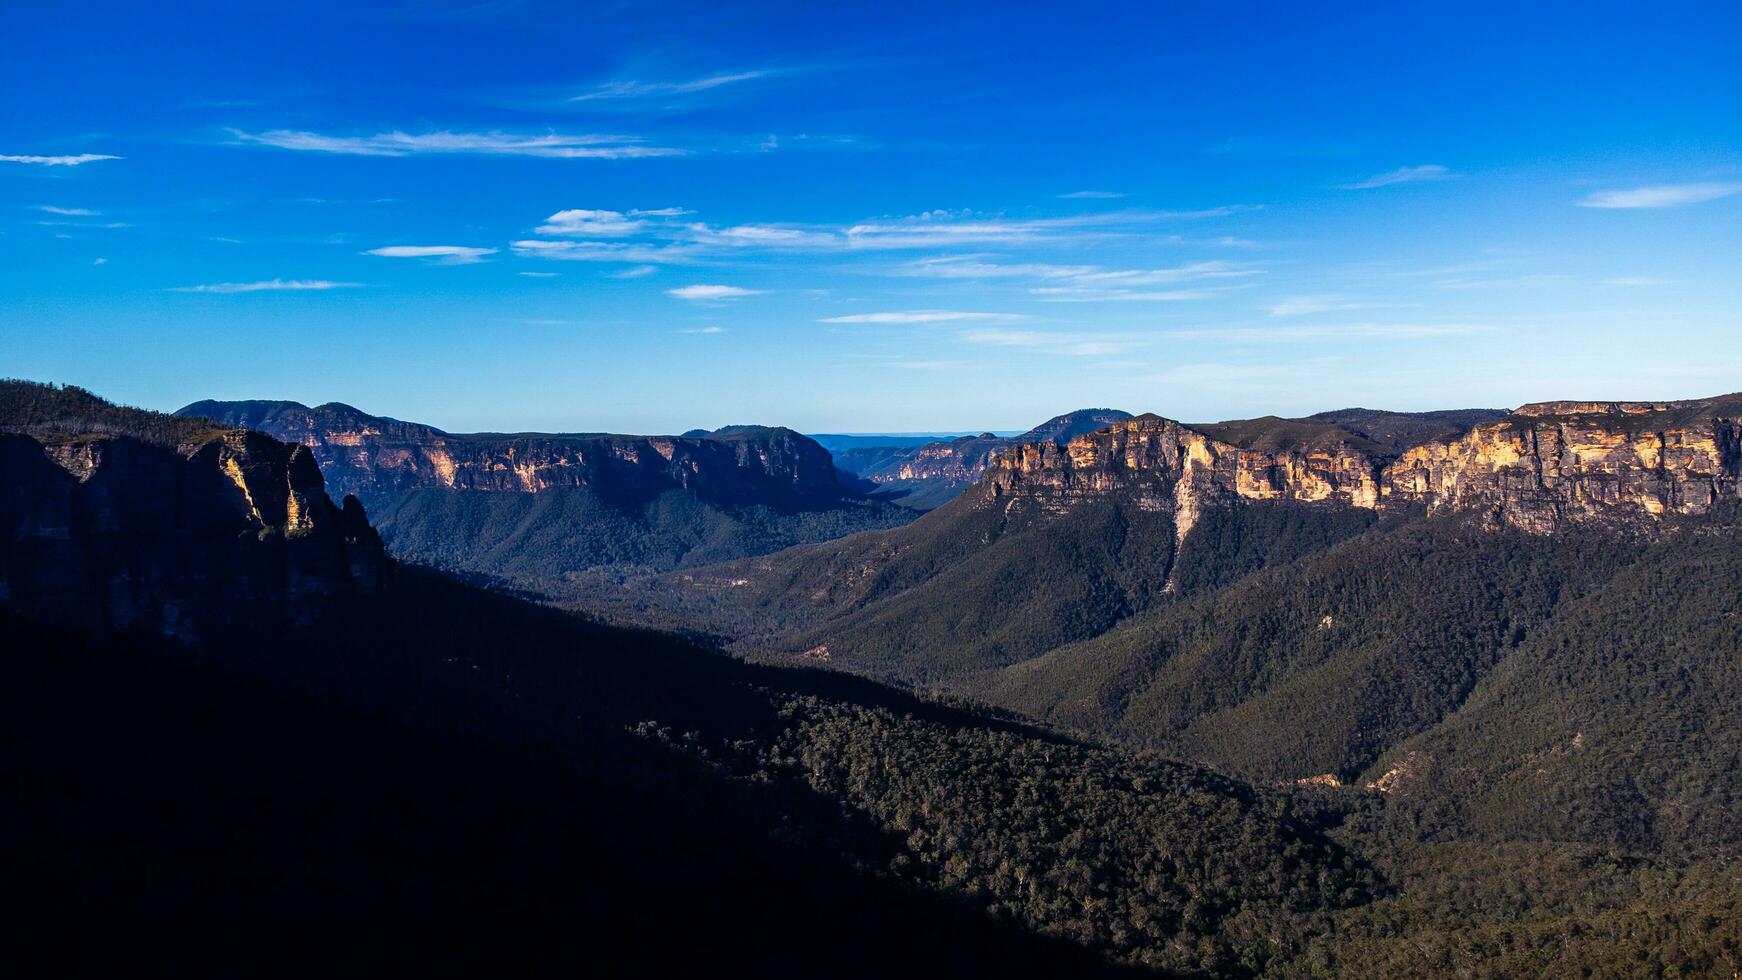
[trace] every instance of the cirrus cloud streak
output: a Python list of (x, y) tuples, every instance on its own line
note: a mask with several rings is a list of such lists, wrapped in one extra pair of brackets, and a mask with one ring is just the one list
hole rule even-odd
[(323, 280), (289, 279), (276, 278), (271, 280), (248, 282), (223, 282), (171, 288), (171, 292), (218, 294), (233, 294), (269, 291), (321, 291), (335, 289), (360, 287), (362, 283)]
[(1648, 186), (1626, 189), (1616, 189), (1593, 192), (1578, 203), (1581, 207), (1606, 209), (1641, 209), (1670, 208), (1712, 201), (1742, 193), (1742, 182), (1701, 182)]
[(364, 136), (344, 136), (281, 129), (255, 133), (232, 129), (230, 133), (238, 143), (263, 145), (281, 149), (343, 155), (402, 157), (424, 154), (521, 156), (570, 159), (623, 159), (678, 156), (689, 152), (679, 148), (649, 145), (639, 137), (605, 134), (519, 134), (500, 132), (469, 133), (444, 131), (414, 134), (396, 130)]
[(823, 319), (818, 322), (832, 324), (917, 324), (968, 321), (1011, 321), (1025, 319), (1022, 315), (1015, 314), (988, 312), (941, 310), (931, 309), (842, 315)]

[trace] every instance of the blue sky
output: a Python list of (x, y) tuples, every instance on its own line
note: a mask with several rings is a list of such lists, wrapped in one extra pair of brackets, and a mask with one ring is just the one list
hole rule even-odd
[(0, 374), (82, 384), (124, 402), (169, 409), (202, 397), (336, 400), (449, 428), (659, 431), (757, 421), (820, 431), (1020, 429), (1070, 407), (1109, 406), (1197, 421), (1362, 405), (1419, 410), (1564, 397), (1685, 397), (1742, 389), (1742, 15), (1736, 4), (1093, 4), (560, 4), (507, 0), (363, 3), (12, 3), (0, 21)]

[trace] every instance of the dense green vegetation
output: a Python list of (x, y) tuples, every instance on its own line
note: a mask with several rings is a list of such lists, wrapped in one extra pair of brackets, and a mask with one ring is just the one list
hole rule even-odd
[(1567, 595), (1594, 587), (1632, 548), (1622, 539), (1574, 532), (1540, 542), (1447, 519), (1385, 528), (1133, 620), (1084, 644), (1058, 649), (1006, 677), (980, 679), (994, 699), (1059, 721), (1214, 761), (1256, 779), (1292, 779), (1326, 773), (1353, 780), (1387, 749), (1436, 722), (1460, 703), (1474, 685)]
[(1696, 526), (1654, 544), (1601, 585), (1566, 603), (1475, 688), (1467, 702), (1444, 724), (1401, 746), (1393, 755), (1416, 751), (1429, 760), (1421, 784), (1408, 794), (1448, 809), (1461, 829), (1507, 839), (1569, 839), (1690, 858), (1742, 854), (1742, 659), (1742, 538), (1733, 522)]
[(1358, 437), (1400, 451), (1431, 441), (1460, 435), (1480, 423), (1497, 419), (1508, 413), (1502, 409), (1460, 409), (1407, 413), (1358, 408), (1349, 408), (1318, 413), (1297, 421), (1335, 425)]
[[(827, 646), (831, 662), (884, 679), (920, 684), (945, 683), (973, 671), (1021, 663), (1073, 642), (1101, 635), (1138, 612), (1226, 582), (1256, 569), (1308, 554), (1372, 526), (1372, 513), (1338, 508), (1252, 506), (1209, 512), (1176, 556), (1171, 515), (1132, 495), (1081, 499), (1060, 512), (1035, 499), (1016, 497), (1006, 506), (983, 506), (967, 498), (904, 528), (707, 570), (713, 580), (745, 582), (721, 595), (777, 634), (768, 647), (793, 653)], [(694, 594), (709, 578), (698, 575), (669, 582), (670, 592)]]
[(0, 429), (35, 436), (75, 433), (90, 435), (126, 435), (151, 444), (174, 447), (182, 444), (203, 442), (224, 432), (227, 428), (202, 418), (187, 418), (115, 405), (82, 388), (11, 379), (0, 379)]
[(817, 789), (853, 804), (904, 836), (905, 850), (940, 887), (974, 896), (996, 915), (1147, 965), (1224, 975), (1260, 970), (1283, 947), (1328, 924), (1327, 911), (1370, 899), (1378, 880), (1304, 821), (1279, 796), (1269, 811), (1253, 806), (1262, 796), (1198, 769), (1010, 732), (941, 724), (811, 700), (800, 709), (795, 751)]
[(1357, 833), (1393, 888), (1379, 900), (1336, 913), (1332, 928), (1316, 935), (1271, 971), (1278, 976), (1339, 978), (1452, 977), (1734, 977), (1742, 967), (1742, 868), (1722, 861), (1668, 864), (1605, 849), (1563, 844), (1497, 844), (1487, 841), (1422, 843), (1411, 838)]
[[(0, 775), (9, 793), (0, 846), (0, 878), (15, 903), (7, 919), (13, 962), (52, 962), (68, 974), (162, 962), (190, 974), (306, 975), (335, 968), (489, 974), (511, 971), (694, 972), (732, 966), (780, 975), (816, 975), (845, 961), (868, 973), (928, 962), (1026, 975), (1102, 972), (1095, 953), (991, 920), (969, 901), (878, 870), (897, 847), (871, 823), (775, 771), (728, 775), (633, 732), (583, 699), (570, 706), (584, 713), (560, 739), (480, 716), (455, 722), (460, 705), (502, 699), (502, 676), (484, 681), (465, 666), (444, 671), (438, 653), (347, 673), (332, 658), (298, 669), (235, 662), (242, 650), (199, 657), (135, 637), (99, 646), (0, 616), (10, 642), (0, 659), (9, 681), (0, 692)], [(592, 656), (611, 638), (578, 634)], [(461, 693), (460, 684), (494, 689), (487, 700)]]
[(912, 518), (911, 512), (869, 500), (842, 499), (838, 506), (811, 510), (712, 503), (684, 490), (668, 490), (647, 501), (616, 501), (593, 487), (555, 487), (536, 494), (476, 492), (427, 487), (406, 491), (375, 517), (384, 539), (394, 554), (443, 568), (500, 579), (556, 596), (572, 595), (588, 570), (615, 565), (621, 573), (689, 567), (842, 536), (862, 530), (900, 526)]
[(406, 568), (389, 600), (343, 603), (318, 625), (272, 638), (226, 637), (197, 658), (130, 637), (97, 647), (9, 620), (6, 662), (4, 779), (17, 790), (0, 854), (0, 873), (34, 899), (24, 926), (106, 921), (155, 950), (187, 920), (213, 931), (212, 953), (249, 959), (286, 922), (366, 943), (361, 956), (436, 963), (581, 962), (613, 969), (701, 968), (726, 961), (786, 972), (874, 972), (944, 963), (969, 972), (1085, 973), (1099, 968), (1072, 948), (1194, 975), (1332, 976), (1717, 973), (1742, 966), (1742, 881), (1734, 864), (1548, 842), (1493, 846), (1404, 794), (1256, 789), (1192, 766), (1065, 739), (832, 673), (754, 667), (695, 651), (667, 638), (600, 627)]
[[(1687, 522), (1656, 542), (1607, 529), (1570, 527), (1550, 537), (1497, 530), (1468, 518), (1399, 518), (1374, 526), (1364, 513), (1254, 504), (1205, 513), (1177, 560), (1142, 548), (1171, 540), (1164, 522), (1093, 500), (1033, 525), (974, 526), (1003, 517), (985, 509), (943, 514), (880, 538), (777, 556), (758, 584), (722, 593), (738, 599), (772, 581), (773, 598), (754, 606), (789, 629), (751, 647), (796, 652), (883, 678), (962, 692), (1076, 732), (1215, 765), (1261, 784), (1325, 776), (1360, 786), (1385, 781), (1434, 832), (1594, 844), (1681, 857), (1742, 847), (1742, 724), (1727, 707), (1742, 698), (1742, 534), (1732, 512)], [(979, 545), (967, 559), (950, 550), (963, 539)], [(855, 585), (842, 567), (875, 569)], [(1171, 566), (1176, 590), (1160, 589)], [(946, 515), (957, 524), (935, 534)]]
[[(549, 929), (573, 916), (602, 940), (618, 929), (626, 962), (676, 931), (686, 943), (722, 943), (732, 929), (781, 930), (792, 962), (857, 941), (867, 962), (889, 962), (870, 938), (901, 934), (898, 958), (934, 956), (1027, 971), (1091, 965), (1012, 928), (1053, 935), (1137, 961), (1224, 974), (1269, 957), (1250, 937), (1269, 929), (1291, 936), (1377, 887), (1372, 875), (1324, 834), (1318, 817), (1188, 765), (1135, 759), (909, 697), (837, 674), (749, 667), (661, 637), (598, 626), (406, 568), (387, 599), (339, 602), (318, 625), (274, 635), (216, 636), (197, 660), (125, 636), (98, 650), (12, 622), (5, 720), (10, 729), (7, 781), (20, 788), (27, 845), (5, 849), (7, 871), (54, 909), (93, 889), (144, 921), (218, 913), (220, 923), (267, 909), (306, 921), (312, 896), (352, 879), (365, 883), (333, 913), (379, 901), (407, 902), (406, 915), (531, 931), (522, 941), (553, 942)], [(682, 895), (671, 921), (648, 909)], [(684, 946), (659, 955), (700, 958), (705, 947)], [(113, 860), (67, 860), (75, 847)]]

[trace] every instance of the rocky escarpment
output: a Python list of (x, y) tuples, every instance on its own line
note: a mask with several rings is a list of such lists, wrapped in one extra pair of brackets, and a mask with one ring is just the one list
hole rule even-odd
[(253, 428), (309, 448), (334, 489), (355, 494), (376, 510), (406, 491), (421, 488), (531, 493), (562, 487), (591, 487), (623, 501), (643, 501), (670, 489), (687, 489), (710, 503), (807, 507), (837, 501), (842, 491), (828, 452), (808, 438), (783, 427), (734, 426), (711, 433), (676, 436), (515, 433), (451, 434), (427, 425), (370, 415), (337, 402), (311, 408), (294, 402), (202, 401), (179, 410), (179, 416), (212, 418), (225, 424)]
[(875, 447), (850, 450), (836, 456), (838, 465), (863, 479), (905, 491), (919, 507), (932, 507), (942, 504), (982, 477), (998, 454), (1024, 444), (1043, 441), (1061, 446), (1078, 436), (1131, 417), (1127, 412), (1110, 409), (1084, 409), (1058, 416), (1016, 437), (1000, 437), (990, 432), (928, 443), (917, 447)]
[(349, 496), (341, 507), (331, 502), (312, 453), (256, 432), (217, 427), (111, 405), (79, 389), (6, 382), (0, 385), (0, 600), (38, 619), (100, 631), (141, 629), (194, 640), (214, 628), (311, 619), (331, 595), (375, 591), (385, 586), (390, 565), (359, 501)]
[(1692, 401), (1652, 403), (1549, 403), (1525, 406), (1497, 420), (1478, 423), (1461, 435), (1431, 440), (1403, 450), (1327, 425), (1276, 419), (1195, 427), (1147, 414), (1059, 445), (1044, 442), (1025, 445), (997, 458), (978, 492), (990, 503), (1017, 494), (1040, 497), (1056, 508), (1077, 495), (1132, 489), (1144, 507), (1173, 509), (1179, 536), (1188, 534), (1204, 506), (1234, 500), (1287, 500), (1367, 508), (1424, 507), (1428, 512), (1469, 511), (1501, 525), (1544, 532), (1567, 520), (1644, 526), (1667, 514), (1697, 515), (1742, 494), (1742, 395)]

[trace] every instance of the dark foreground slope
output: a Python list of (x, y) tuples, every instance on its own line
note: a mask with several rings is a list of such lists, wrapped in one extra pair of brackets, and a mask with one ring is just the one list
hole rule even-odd
[[(252, 616), (232, 616), (233, 601), (197, 608), (182, 618), (66, 622), (6, 592), (5, 782), (12, 790), (0, 872), (31, 909), (11, 924), (53, 943), (90, 929), (113, 943), (65, 947), (67, 957), (148, 950), (208, 969), (219, 959), (269, 973), (301, 964), (282, 936), (317, 958), (355, 941), (398, 964), (527, 960), (611, 971), (716, 968), (862, 973), (921, 968), (1051, 974), (1102, 970), (1105, 957), (1188, 972), (1237, 973), (1275, 957), (1253, 933), (1303, 939), (1379, 886), (1361, 862), (1328, 838), (1325, 816), (1193, 766), (1129, 756), (938, 705), (841, 675), (748, 666), (659, 635), (605, 627), (414, 568), (400, 568), (375, 588), (255, 596)], [(68, 535), (56, 524), (8, 518), (0, 548), (4, 568), (29, 579), (53, 540), (86, 557), (117, 549), (135, 557), (154, 600), (174, 595), (215, 541), (236, 539), (234, 527), (195, 524), (163, 536), (146, 506), (103, 511), (101, 525)], [(74, 393), (55, 402), (54, 437), (34, 451), (59, 469), (57, 446), (93, 412), (105, 420), (96, 442), (141, 439), (166, 422)], [(6, 469), (8, 515), (48, 513), (67, 490), (60, 483), (15, 483)], [(75, 483), (119, 488), (111, 454), (86, 471), (63, 470)], [(98, 572), (69, 586), (101, 597), (115, 580)], [(300, 489), (310, 507), (326, 499), (316, 477)], [(293, 532), (274, 524), (245, 534), (251, 540)], [(268, 440), (267, 458), (295, 454)]]
[(12, 796), (0, 841), (0, 875), (27, 906), (10, 920), (17, 936), (53, 945), (62, 964), (169, 961), (185, 972), (300, 973), (332, 962), (400, 969), (643, 972), (746, 969), (781, 975), (888, 975), (890, 971), (1068, 975), (1107, 973), (1101, 953), (1194, 975), (1354, 976), (1441, 975), (1724, 975), (1742, 965), (1742, 879), (1723, 861), (1669, 862), (1628, 852), (1548, 842), (1496, 846), (1406, 798), (1332, 791), (1257, 791), (1200, 770), (1045, 736), (829, 673), (750, 668), (652, 636), (602, 628), (406, 568), (387, 598), (341, 600), (321, 622), (267, 642), (219, 640), (201, 653), (133, 636), (94, 640), (8, 618), (0, 731), (10, 747), (0, 769)]

